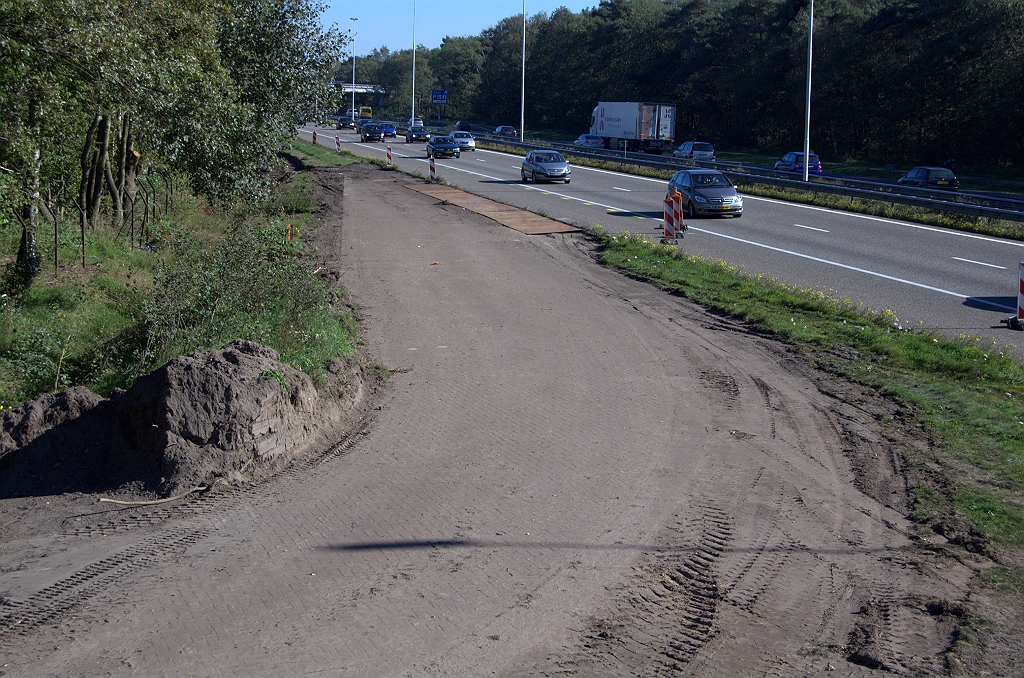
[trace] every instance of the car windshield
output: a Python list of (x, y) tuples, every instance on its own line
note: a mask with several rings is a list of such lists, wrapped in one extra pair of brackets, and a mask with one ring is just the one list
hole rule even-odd
[(565, 162), (563, 158), (560, 154), (553, 152), (548, 152), (544, 153), (539, 153), (535, 154), (535, 161), (539, 163), (554, 163)]
[(698, 151), (714, 151), (712, 144), (703, 143), (699, 143), (693, 145), (693, 150)]
[(420, 127), (413, 127), (409, 129), (412, 132), (424, 132), (426, 128)]
[(710, 173), (706, 174), (691, 174), (693, 185), (696, 188), (709, 188), (730, 187), (731, 183), (724, 175), (717, 173)]
[(458, 132), (451, 135), (455, 138), (471, 138), (470, 134), (466, 132)]
[(945, 180), (952, 180), (956, 178), (954, 173), (947, 169), (939, 169), (935, 170), (930, 170), (930, 178), (934, 179)]

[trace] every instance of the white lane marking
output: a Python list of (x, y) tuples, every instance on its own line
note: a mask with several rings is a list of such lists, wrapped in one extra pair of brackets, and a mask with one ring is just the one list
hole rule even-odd
[(615, 190), (623, 191), (626, 192), (631, 192), (631, 189), (622, 188), (613, 186), (612, 188)]
[(952, 259), (968, 263), (1005, 270), (1007, 270), (1007, 267), (992, 264), (971, 260), (958, 257), (951, 257)]
[(482, 162), (486, 162), (486, 159), (476, 158), (477, 161)]
[(831, 231), (827, 230), (803, 225), (799, 224), (793, 224), (794, 226), (810, 230), (818, 231), (821, 232), (828, 233)]
[(1002, 310), (1015, 311), (1015, 308), (987, 301), (960, 293), (943, 289), (877, 272), (792, 251), (740, 238), (690, 226), (689, 230), (723, 238), (765, 249), (821, 263), (912, 286), (971, 301)]
[(779, 200), (744, 194), (744, 199), (756, 200), (828, 213), (917, 229), (939, 233), (947, 235), (980, 240), (1000, 244), (1024, 247), (1024, 242), (1011, 241), (992, 237), (950, 230), (918, 224), (887, 219), (883, 218), (797, 203), (792, 203)]
[[(1006, 240), (992, 237), (945, 229), (850, 212), (797, 203), (793, 203), (779, 200), (746, 194), (742, 194), (745, 199), (773, 203), (798, 208), (824, 212), (838, 215), (930, 231), (952, 236), (974, 239), (1001, 244), (1019, 247), (1024, 247), (1024, 242)], [(645, 181), (667, 184), (667, 180), (632, 175), (606, 170), (576, 165), (572, 165), (573, 169), (614, 175), (634, 180)], [(482, 151), (514, 157), (510, 154), (491, 151)]]

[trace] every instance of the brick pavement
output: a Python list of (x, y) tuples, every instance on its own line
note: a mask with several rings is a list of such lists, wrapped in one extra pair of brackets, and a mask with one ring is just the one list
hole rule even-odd
[[(344, 455), (272, 482), (253, 501), (189, 519), (211, 533), (186, 550), (115, 583), (77, 615), (13, 648), (11, 675), (422, 675), (546, 675), (572, 669), (587, 675), (676, 671), (714, 675), (808, 671), (807, 646), (845, 641), (851, 610), (869, 598), (894, 607), (920, 582), (907, 580), (887, 550), (905, 546), (899, 514), (854, 489), (830, 403), (778, 348), (651, 288), (596, 267), (572, 234), (531, 238), (404, 188), (397, 174), (357, 168), (347, 174), (340, 267), (342, 280), (365, 310), (367, 346), (379, 361), (409, 371), (393, 375), (369, 435)], [(845, 664), (840, 675), (866, 675), (869, 670)], [(898, 663), (910, 651), (893, 646), (887, 656)]]

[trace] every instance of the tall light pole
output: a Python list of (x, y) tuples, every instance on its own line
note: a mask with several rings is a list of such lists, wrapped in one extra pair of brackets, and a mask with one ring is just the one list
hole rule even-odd
[(412, 97), (410, 127), (413, 125), (415, 118), (415, 77), (416, 55), (416, 0), (413, 0), (413, 41), (412, 64)]
[(807, 63), (806, 102), (805, 127), (805, 136), (803, 166), (803, 179), (805, 182), (809, 181), (809, 144), (811, 101), (812, 67), (813, 30), (814, 18), (813, 20), (814, 7), (814, 0), (809, 0), (808, 54)]
[(525, 126), (525, 57), (526, 35), (526, 1), (523, 0), (523, 15), (522, 38), (522, 75), (521, 98), (520, 142), (524, 144)]
[[(357, 116), (357, 113), (355, 105), (355, 95), (356, 73), (356, 58), (354, 45), (355, 35), (355, 24), (353, 24), (352, 56), (353, 65), (352, 76), (352, 117), (354, 122)], [(350, 18), (350, 20), (354, 22), (358, 21), (358, 18)]]

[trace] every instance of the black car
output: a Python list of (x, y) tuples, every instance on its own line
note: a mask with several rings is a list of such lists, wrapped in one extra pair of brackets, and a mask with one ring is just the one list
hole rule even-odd
[(410, 143), (422, 141), (428, 141), (432, 135), (425, 127), (418, 126), (408, 128), (405, 134), (406, 143)]
[(384, 131), (383, 127), (377, 124), (363, 124), (360, 129), (360, 137), (363, 142), (376, 141), (384, 142)]
[(668, 185), (667, 199), (676, 194), (681, 194), (682, 203), (686, 216), (691, 218), (697, 215), (731, 215), (738, 218), (742, 216), (744, 202), (735, 187), (725, 175), (715, 170), (694, 169), (679, 171), (673, 176)]
[(437, 158), (442, 157), (448, 157), (459, 158), (461, 154), (461, 146), (453, 139), (449, 136), (432, 136), (428, 141), (426, 147), (426, 153), (428, 158), (433, 157)]
[(563, 181), (567, 184), (571, 181), (571, 169), (565, 159), (558, 151), (551, 149), (530, 151), (524, 159), (521, 166), (521, 178), (524, 183), (530, 179), (536, 183), (538, 180)]
[(953, 171), (947, 168), (933, 167), (916, 167), (899, 179), (897, 183), (903, 186), (912, 186), (945, 190), (958, 190), (959, 182)]
[(337, 123), (337, 129), (347, 129), (345, 128), (354, 129), (355, 127), (355, 121), (350, 117), (343, 116), (338, 118)]
[(472, 125), (469, 121), (463, 120), (458, 120), (455, 125), (455, 129), (458, 131), (472, 132)]

